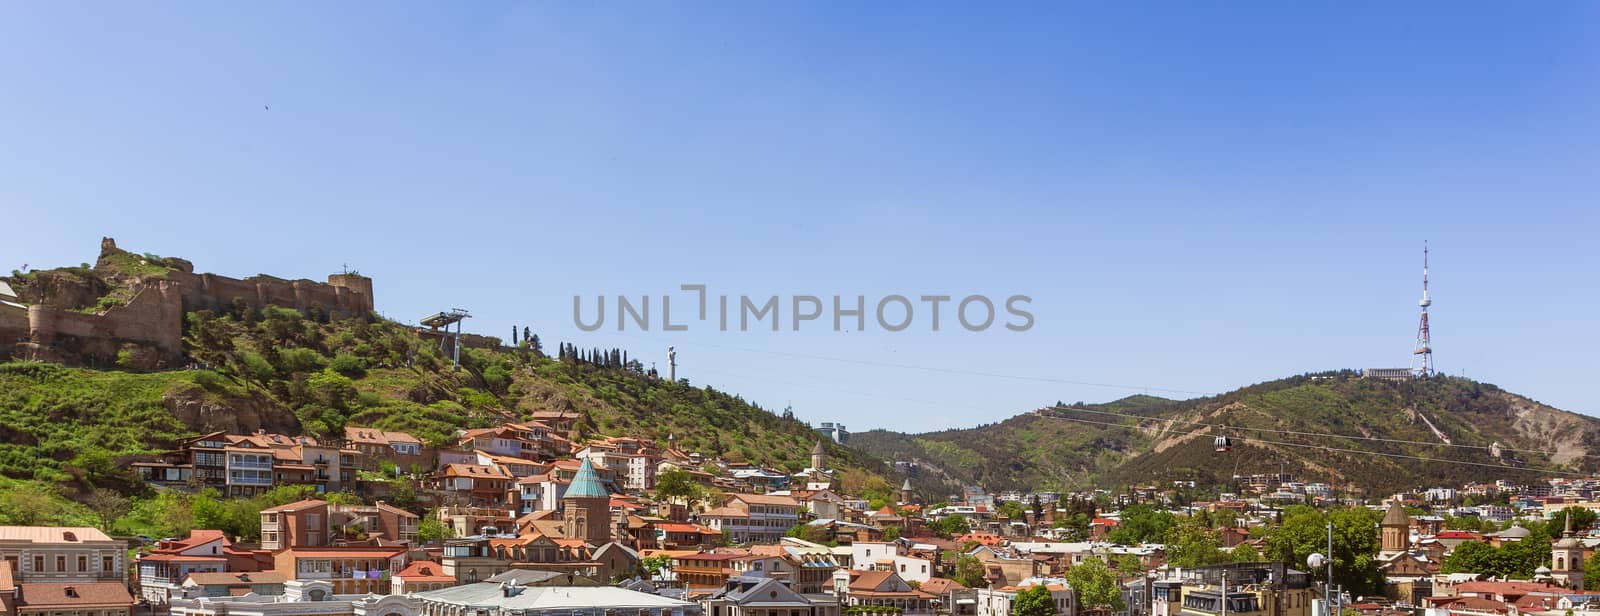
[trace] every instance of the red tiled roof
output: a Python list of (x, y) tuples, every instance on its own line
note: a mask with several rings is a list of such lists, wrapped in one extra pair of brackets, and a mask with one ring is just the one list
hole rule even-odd
[(785, 505), (798, 507), (798, 502), (793, 498), (785, 496), (746, 494), (733, 494), (729, 498), (752, 504), (771, 505)]
[(405, 582), (455, 582), (455, 577), (443, 574), (442, 565), (429, 561), (415, 561), (392, 577), (404, 578)]
[(113, 607), (130, 608), (134, 601), (124, 585), (118, 582), (98, 582), (94, 583), (21, 583), (22, 600), (17, 607), (38, 608), (48, 606), (53, 608), (76, 609), (109, 608)]
[(298, 511), (304, 509), (326, 506), (327, 502), (322, 500), (312, 499), (307, 499), (262, 510), (262, 513), (285, 513)]
[(227, 558), (220, 556), (195, 556), (172, 553), (145, 554), (137, 559), (141, 562), (218, 562), (225, 561)]
[(112, 541), (109, 537), (99, 530), (91, 527), (57, 527), (35, 526), (0, 526), (0, 540), (23, 541), (34, 543), (71, 543), (89, 541)]
[(260, 571), (256, 572), (190, 572), (186, 578), (193, 581), (199, 585), (272, 584), (281, 584), (288, 580), (287, 574), (274, 571)]
[(296, 557), (350, 558), (391, 558), (405, 553), (407, 548), (402, 546), (386, 549), (336, 548), (292, 548), (288, 550)]

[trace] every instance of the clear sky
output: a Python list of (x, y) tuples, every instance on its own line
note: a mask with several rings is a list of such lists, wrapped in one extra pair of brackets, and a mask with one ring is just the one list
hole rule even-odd
[[(1215, 392), (1312, 370), (1407, 365), (1415, 331), (1422, 241), (1433, 246), (1434, 343), (1439, 370), (1481, 379), (1570, 410), (1600, 415), (1595, 309), (1600, 283), (1600, 3), (1133, 3), (1067, 4), (682, 2), (536, 3), (5, 3), (0, 5), (0, 267), (50, 267), (93, 260), (103, 234), (130, 250), (182, 256), (217, 274), (321, 278), (346, 264), (374, 277), (379, 311), (405, 322), (451, 306), (472, 310), (469, 330), (508, 337), (512, 324), (532, 326), (547, 345), (621, 346), (664, 369), (666, 345), (678, 345), (682, 376), (812, 420), (917, 431), (990, 422), (1055, 401), (1102, 401), (1144, 391)], [(572, 320), (572, 296), (669, 294), (688, 282), (733, 295), (1029, 294), (1036, 325), (1027, 332), (960, 330), (929, 331), (920, 317), (908, 331), (661, 332), (580, 332)]]

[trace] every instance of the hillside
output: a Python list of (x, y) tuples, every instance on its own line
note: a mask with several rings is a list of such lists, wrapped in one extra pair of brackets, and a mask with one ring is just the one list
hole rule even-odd
[[(344, 318), (325, 310), (300, 310), (269, 305), (260, 310), (238, 301), (224, 308), (187, 311), (182, 324), (182, 358), (206, 369), (148, 370), (127, 351), (147, 348), (125, 344), (109, 370), (14, 359), (0, 363), (0, 475), (83, 501), (98, 487), (136, 494), (144, 487), (128, 474), (126, 462), (173, 447), (179, 439), (212, 430), (246, 433), (259, 429), (288, 434), (341, 435), (345, 424), (409, 431), (432, 445), (451, 443), (456, 430), (526, 418), (538, 410), (563, 410), (581, 414), (577, 437), (631, 435), (665, 441), (671, 435), (677, 447), (732, 461), (746, 461), (797, 471), (806, 466), (818, 435), (802, 422), (782, 417), (736, 395), (647, 376), (619, 350), (594, 350), (556, 360), (531, 347), (508, 348), (491, 338), (473, 337), (474, 346), (464, 345), (461, 368), (453, 367), (434, 336), (369, 314)], [(152, 285), (151, 280), (190, 270), (188, 263), (149, 255), (133, 258), (116, 250), (94, 267), (43, 271), (6, 279), (23, 299), (102, 316)], [(885, 475), (884, 468), (872, 458), (830, 443), (830, 461), (855, 482)]]
[[(1077, 489), (1191, 480), (1214, 486), (1227, 485), (1234, 475), (1288, 471), (1307, 481), (1323, 481), (1380, 492), (1426, 485), (1457, 485), (1466, 481), (1538, 477), (1538, 473), (1518, 470), (1518, 466), (1589, 471), (1599, 468), (1600, 420), (1552, 408), (1484, 383), (1450, 377), (1399, 383), (1364, 379), (1351, 371), (1289, 378), (1251, 386), (1218, 396), (1179, 402), (1137, 395), (1107, 404), (1056, 406), (976, 428), (911, 435), (882, 430), (853, 434), (851, 447), (888, 461), (915, 461), (919, 464), (918, 489), (939, 496), (962, 484), (975, 483), (994, 489)], [(1232, 453), (1215, 453), (1212, 441), (1219, 431), (1196, 423), (1231, 426), (1237, 445)], [(1487, 450), (1443, 446), (1424, 418), (1455, 444), (1486, 447), (1497, 441), (1510, 450), (1497, 459)], [(1359, 435), (1380, 441), (1319, 435)], [(1411, 460), (1375, 454), (1416, 457)]]

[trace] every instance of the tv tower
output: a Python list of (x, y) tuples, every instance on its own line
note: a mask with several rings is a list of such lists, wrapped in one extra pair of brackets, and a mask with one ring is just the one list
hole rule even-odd
[(1428, 248), (1425, 240), (1424, 250), (1423, 289), (1422, 297), (1419, 301), (1421, 312), (1415, 350), (1413, 352), (1412, 371), (1419, 378), (1427, 378), (1434, 375), (1434, 366), (1429, 329), (1428, 309), (1431, 305), (1431, 299), (1428, 292)]

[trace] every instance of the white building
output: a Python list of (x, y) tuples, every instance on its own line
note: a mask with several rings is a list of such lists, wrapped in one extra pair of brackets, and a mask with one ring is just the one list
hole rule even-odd
[(539, 587), (517, 586), (506, 583), (481, 582), (409, 595), (421, 604), (421, 615), (428, 616), (537, 616), (543, 615), (578, 616), (698, 616), (703, 612), (698, 604), (616, 587), (604, 586)]
[(420, 603), (410, 596), (365, 594), (361, 595), (335, 595), (331, 582), (319, 580), (290, 580), (284, 584), (285, 592), (281, 595), (259, 595), (251, 593), (240, 596), (177, 598), (171, 600), (170, 616), (418, 616)]
[(1075, 594), (1063, 578), (1029, 578), (1024, 580), (1015, 587), (1008, 587), (1004, 589), (986, 588), (976, 589), (976, 616), (1009, 616), (1012, 612), (1012, 604), (1020, 591), (1042, 583), (1049, 589), (1058, 614), (1076, 614)]

